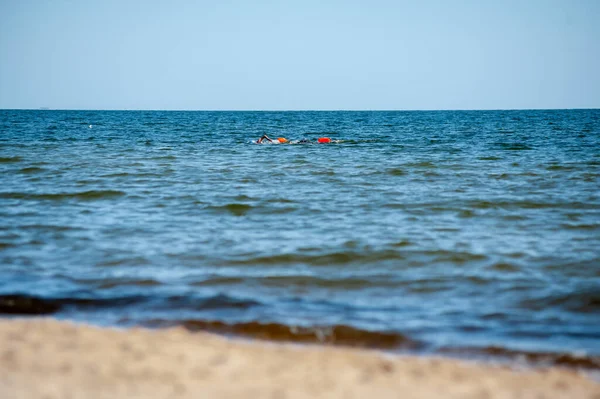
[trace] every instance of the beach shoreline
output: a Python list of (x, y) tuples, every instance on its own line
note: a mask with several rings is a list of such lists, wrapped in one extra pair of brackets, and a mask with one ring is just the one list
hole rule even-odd
[(331, 398), (393, 397), (428, 398), (600, 398), (600, 384), (581, 372), (557, 367), (516, 370), (506, 366), (462, 361), (448, 358), (395, 355), (372, 350), (314, 345), (302, 345), (229, 338), (204, 332), (190, 332), (182, 328), (152, 329), (139, 328), (121, 329), (98, 327), (46, 318), (22, 319), (0, 319), (0, 398), (181, 398), (212, 397), (245, 398), (249, 397), (290, 398), (324, 397)]

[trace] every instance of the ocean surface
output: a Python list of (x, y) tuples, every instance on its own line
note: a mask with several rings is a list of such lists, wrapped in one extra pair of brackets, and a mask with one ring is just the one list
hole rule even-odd
[[(260, 338), (366, 346), (407, 352), (467, 355), (516, 356), (553, 363), (600, 368), (600, 110), (374, 112), (207, 112), (0, 110), (0, 312), (5, 316), (42, 315), (103, 325), (164, 327), (173, 325)], [(291, 139), (291, 144), (255, 144), (255, 140), (263, 134)], [(318, 137), (332, 137), (332, 144), (315, 144)], [(312, 140), (312, 144), (296, 144), (302, 137)]]

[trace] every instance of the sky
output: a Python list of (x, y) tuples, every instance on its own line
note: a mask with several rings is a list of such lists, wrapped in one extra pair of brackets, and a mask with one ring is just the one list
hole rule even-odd
[(600, 108), (600, 0), (425, 0), (421, 1), (385, 0), (300, 0), (296, 1), (186, 0), (157, 1), (151, 0), (0, 0), (0, 108), (208, 110), (379, 110), (590, 108)]

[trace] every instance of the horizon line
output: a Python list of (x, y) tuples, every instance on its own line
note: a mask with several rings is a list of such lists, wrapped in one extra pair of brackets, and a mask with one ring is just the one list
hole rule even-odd
[(600, 107), (584, 107), (562, 108), (485, 108), (473, 109), (467, 108), (445, 109), (441, 108), (437, 109), (170, 109), (138, 108), (125, 108), (121, 109), (115, 108), (61, 108), (39, 107), (37, 108), (0, 108), (1, 111), (102, 111), (117, 112), (121, 111), (140, 112), (428, 112), (477, 111), (546, 111), (569, 110), (599, 110)]

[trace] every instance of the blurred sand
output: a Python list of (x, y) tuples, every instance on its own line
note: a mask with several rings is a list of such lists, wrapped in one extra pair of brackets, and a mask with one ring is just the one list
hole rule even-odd
[(588, 398), (600, 399), (600, 384), (574, 371), (555, 368), (535, 371), (517, 372), (505, 367), (467, 363), (449, 359), (393, 356), (374, 351), (314, 346), (304, 346), (233, 340), (205, 333), (190, 333), (182, 329), (151, 330), (143, 329), (118, 330), (93, 327), (46, 319), (0, 320), (0, 399), (32, 398), (49, 399), (87, 398), (270, 398), (274, 399), (327, 397), (332, 398), (565, 398), (573, 399)]

